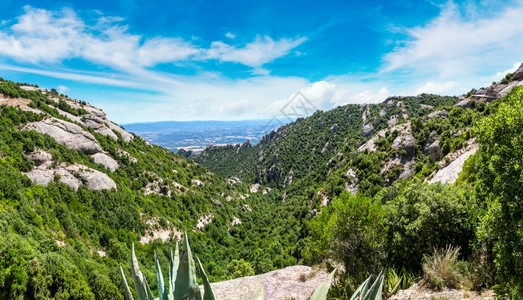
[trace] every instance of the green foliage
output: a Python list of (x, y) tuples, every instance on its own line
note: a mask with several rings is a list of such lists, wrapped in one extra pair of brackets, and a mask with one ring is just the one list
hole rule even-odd
[[(403, 267), (410, 271), (417, 271), (421, 268), (420, 264), (424, 256), (430, 254), (434, 248), (444, 245), (455, 245), (461, 247), (464, 256), (471, 255), (470, 244), (474, 237), (474, 232), (468, 214), (468, 204), (461, 188), (436, 184), (426, 184), (414, 179), (411, 183), (391, 186), (376, 196), (385, 205), (386, 214), (385, 223), (388, 227), (387, 246), (387, 261), (394, 266)], [(385, 192), (390, 189), (397, 189), (395, 193)]]
[(523, 87), (517, 87), (505, 99), (501, 101), (492, 116), (483, 119), (478, 125), (478, 140), (480, 145), (478, 161), (479, 171), (477, 184), (479, 197), (485, 201), (486, 212), (482, 217), (482, 222), (479, 233), (480, 238), (485, 242), (495, 240), (496, 264), (500, 277), (507, 282), (514, 281), (515, 291), (523, 293), (523, 236), (523, 203), (522, 199), (523, 183)]
[(241, 277), (250, 276), (255, 275), (255, 273), (249, 262), (246, 261), (242, 259), (238, 260), (233, 260), (227, 265), (227, 269), (229, 274), (227, 278), (228, 279), (233, 279)]
[(374, 271), (380, 268), (382, 259), (385, 254), (384, 250), (386, 231), (384, 223), (385, 215), (380, 203), (374, 202), (369, 198), (357, 195), (355, 196), (344, 192), (341, 197), (332, 202), (330, 206), (324, 209), (322, 213), (310, 222), (312, 240), (310, 248), (317, 261), (325, 257), (333, 257), (343, 262), (347, 273), (356, 278), (363, 278)]
[(499, 82), (502, 84), (507, 84), (514, 80), (513, 79), (514, 73), (507, 73), (505, 77)]

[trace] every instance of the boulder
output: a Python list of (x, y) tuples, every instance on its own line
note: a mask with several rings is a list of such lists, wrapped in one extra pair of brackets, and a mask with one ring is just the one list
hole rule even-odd
[[(130, 154), (124, 150), (118, 148), (117, 150), (117, 154), (121, 157), (127, 157), (131, 163), (136, 163), (138, 160)], [(174, 169), (173, 172), (175, 171)]]
[(402, 126), (401, 130), (398, 128), (399, 135), (395, 138), (391, 146), (393, 148), (397, 150), (404, 150), (410, 155), (414, 155), (415, 153), (415, 140), (412, 134), (411, 129), (410, 122), (405, 124), (405, 126)]
[(440, 142), (439, 136), (438, 136), (436, 131), (432, 131), (430, 135), (425, 143), (423, 148), (424, 152), (425, 155), (429, 155), (432, 162), (435, 162), (441, 159), (442, 155), (443, 156), (441, 148), (439, 146), (439, 140)]
[(86, 127), (91, 128), (95, 131), (105, 136), (108, 136), (114, 139), (114, 140), (118, 140), (118, 136), (106, 125), (106, 120), (100, 118), (96, 116), (88, 115), (84, 115), (81, 120)]
[(345, 176), (346, 178), (346, 185), (345, 183), (346, 190), (352, 193), (352, 194), (356, 194), (359, 190), (359, 180), (355, 171), (351, 168), (346, 172)]
[(129, 142), (135, 137), (130, 133), (126, 131), (122, 128), (114, 123), (109, 121), (107, 121), (107, 123), (109, 126), (109, 128), (119, 133), (122, 137), (124, 141)]
[(93, 135), (85, 131), (78, 125), (65, 121), (54, 118), (49, 118), (41, 121), (30, 123), (23, 128), (26, 130), (34, 130), (40, 133), (49, 135), (55, 139), (58, 143), (62, 144), (71, 149), (80, 151), (89, 154), (94, 154), (102, 151), (101, 147), (96, 140)]
[[(28, 176), (31, 180), (37, 184), (46, 186), (58, 176), (60, 182), (65, 184), (71, 187), (76, 191), (83, 183), (75, 175), (80, 172), (73, 173), (70, 169), (72, 167), (66, 167), (64, 164), (58, 167), (53, 169), (40, 168), (36, 168), (29, 172), (23, 173)], [(111, 188), (116, 188), (116, 186), (112, 180), (108, 177), (103, 180), (108, 180), (115, 185), (88, 185), (88, 189), (96, 189), (96, 187), (103, 187), (99, 189), (103, 189), (106, 186), (111, 186)], [(78, 165), (85, 169), (94, 170), (82, 165)], [(104, 175), (102, 172), (95, 171)], [(83, 179), (82, 177), (79, 178)]]
[(24, 154), (24, 159), (34, 161), (35, 166), (37, 167), (41, 167), (45, 168), (49, 167), (52, 163), (52, 155), (49, 153), (41, 149), (35, 149), (32, 153), (25, 155)]
[(523, 62), (515, 72), (513, 76), (513, 80), (522, 80), (523, 78)]
[(374, 131), (374, 124), (371, 122), (364, 122), (362, 126), (362, 135), (365, 137), (367, 137), (371, 135)]
[(426, 116), (424, 119), (442, 118), (443, 119), (448, 117), (448, 112), (447, 110), (441, 109), (442, 110), (435, 111)]
[(106, 174), (83, 165), (79, 164), (76, 164), (63, 168), (76, 177), (80, 178), (83, 183), (91, 190), (109, 190), (117, 188), (115, 182)]
[(388, 126), (392, 126), (396, 125), (399, 119), (399, 116), (397, 115), (393, 115), (387, 122)]
[(264, 291), (265, 300), (288, 299), (293, 299), (302, 300), (309, 299), (312, 294), (326, 279), (328, 275), (325, 271), (316, 269), (306, 266), (292, 266), (258, 275), (239, 278), (210, 284), (216, 300), (235, 300), (239, 299), (246, 300), (252, 300), (259, 299), (260, 294)]
[(461, 101), (454, 105), (454, 107), (460, 107), (464, 109), (469, 108), (471, 108), (474, 102), (475, 101), (469, 98), (466, 98), (462, 100)]
[(120, 167), (116, 160), (104, 153), (99, 152), (91, 156), (93, 159), (95, 163), (104, 165), (106, 167), (112, 172), (113, 172)]

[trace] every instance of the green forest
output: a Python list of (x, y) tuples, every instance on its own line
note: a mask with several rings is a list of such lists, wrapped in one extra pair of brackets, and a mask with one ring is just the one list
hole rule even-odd
[[(193, 160), (184, 158), (135, 136), (129, 143), (121, 138), (115, 140), (64, 116), (60, 110), (80, 117), (88, 114), (87, 103), (79, 101), (79, 108), (68, 104), (72, 99), (55, 92), (27, 91), (20, 88), (21, 84), (1, 79), (0, 93), (9, 98), (31, 99), (29, 107), (44, 112), (38, 113), (7, 105), (0, 105), (0, 299), (126, 299), (119, 267), (131, 279), (131, 249), (133, 244), (144, 275), (153, 291), (158, 291), (154, 258), (156, 253), (165, 275), (168, 271), (170, 250), (176, 247), (175, 239), (139, 242), (155, 229), (186, 230), (193, 253), (199, 257), (211, 282), (258, 274), (296, 264), (319, 265), (329, 270), (338, 268), (336, 284), (331, 287), (328, 299), (348, 299), (364, 279), (386, 268), (387, 278), (402, 277), (402, 289), (421, 280), (435, 290), (448, 286), (472, 290), (493, 289), (499, 297), (523, 298), (523, 87), (515, 88), (508, 96), (489, 102), (474, 102), (468, 108), (453, 107), (460, 99), (425, 94), (415, 97), (392, 97), (396, 104), (346, 105), (288, 124), (264, 137), (259, 144), (208, 148)], [(33, 171), (34, 162), (26, 155), (39, 148), (51, 154), (54, 165), (80, 164), (107, 174), (116, 184), (116, 189), (95, 191), (83, 185), (76, 191), (56, 177), (47, 186), (37, 185), (21, 172)], [(67, 148), (48, 135), (25, 129), (27, 124), (51, 117), (77, 124), (94, 136), (104, 151), (117, 160), (120, 167), (112, 172), (85, 153)], [(452, 185), (426, 182), (444, 161), (444, 156), (467, 147), (472, 139), (480, 147), (465, 163), (457, 181)], [(393, 143), (401, 132), (388, 130), (392, 116), (397, 116), (396, 125), (409, 124), (414, 138), (412, 150), (398, 150)], [(399, 179), (400, 165), (381, 173), (386, 162), (407, 157), (414, 162), (412, 176)], [(451, 275), (444, 277), (434, 271), (433, 257), (444, 250), (455, 254), (447, 267)], [(439, 137), (440, 157), (434, 160), (425, 148), (434, 131)], [(357, 175), (359, 188), (356, 194), (346, 190), (349, 169)], [(375, 140), (375, 151), (357, 149), (382, 129), (384, 135)], [(151, 183), (173, 191), (170, 195), (144, 192)], [(427, 117), (438, 109), (449, 113), (445, 118)], [(212, 215), (212, 222), (197, 227), (201, 217)], [(372, 123), (372, 134), (363, 134), (361, 128)], [(122, 149), (137, 160), (118, 155)], [(250, 191), (253, 184), (260, 184), (259, 192)], [(233, 224), (235, 217), (242, 222)], [(328, 206), (321, 205), (328, 198)]]

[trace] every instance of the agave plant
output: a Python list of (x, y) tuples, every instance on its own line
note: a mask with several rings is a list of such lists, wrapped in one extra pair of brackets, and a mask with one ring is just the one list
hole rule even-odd
[[(178, 244), (177, 243), (174, 257), (171, 249), (171, 254), (169, 268), (169, 289), (166, 287), (158, 259), (155, 253), (155, 262), (157, 274), (159, 300), (202, 300), (201, 292), (196, 277), (196, 266), (189, 244), (186, 233), (185, 233), (182, 252), (182, 255), (179, 254)], [(140, 271), (133, 244), (132, 249), (132, 258), (131, 265), (133, 278), (137, 300), (155, 300), (150, 289), (146, 279), (142, 272)], [(215, 300), (214, 295), (210, 286), (210, 283), (199, 259), (197, 257), (198, 266), (198, 270), (203, 280), (204, 288), (204, 293), (203, 300)], [(134, 300), (122, 268), (120, 265), (125, 291), (125, 294), (128, 300)]]
[[(372, 275), (367, 278), (358, 288), (354, 293), (350, 299), (351, 300), (359, 299), (360, 300), (382, 300), (382, 293), (384, 277), (385, 275), (383, 270), (382, 270), (372, 285), (370, 285), (371, 281)], [(396, 291), (399, 286), (399, 282), (398, 281), (397, 287), (394, 288)]]
[[(176, 243), (175, 255), (171, 252), (169, 268), (169, 289), (167, 290), (162, 273), (159, 262), (155, 253), (155, 262), (158, 284), (159, 300), (215, 300), (214, 295), (207, 276), (198, 257), (196, 259), (198, 266), (198, 271), (203, 280), (204, 292), (203, 299), (196, 277), (196, 266), (189, 244), (186, 233), (185, 233), (181, 258), (179, 254), (178, 243)], [(137, 300), (155, 300), (145, 277), (141, 271), (135, 253), (133, 243), (132, 250), (131, 268)], [(334, 270), (323, 283), (319, 286), (310, 299), (313, 300), (326, 300), (328, 291), (336, 270)], [(128, 300), (134, 300), (133, 296), (121, 266), (120, 267), (121, 273), (125, 290), (125, 295)], [(261, 300), (265, 299), (264, 294), (263, 288), (257, 300)]]

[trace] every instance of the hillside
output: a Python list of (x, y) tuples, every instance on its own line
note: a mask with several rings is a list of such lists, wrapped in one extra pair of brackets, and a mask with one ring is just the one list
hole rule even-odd
[[(182, 232), (187, 231), (193, 251), (202, 261), (212, 282), (259, 274), (296, 264), (317, 265), (327, 269), (338, 267), (338, 278), (330, 293), (333, 298), (346, 299), (367, 276), (387, 267), (387, 281), (399, 276), (405, 279), (402, 289), (408, 288), (415, 278), (434, 289), (446, 286), (479, 290), (496, 285), (499, 295), (519, 295), (521, 272), (521, 203), (517, 201), (521, 195), (523, 110), (523, 67), (514, 74), (509, 74), (501, 82), (459, 98), (423, 94), (415, 97), (393, 97), (379, 104), (341, 106), (286, 125), (268, 134), (257, 145), (211, 146), (190, 160), (147, 142), (110, 121), (102, 110), (84, 102), (30, 85), (0, 80), (0, 299), (124, 299), (119, 265), (130, 278), (130, 249), (134, 243), (143, 272), (155, 292), (158, 285), (153, 263), (155, 251), (163, 267)], [(295, 273), (278, 281), (274, 278), (287, 273), (281, 271), (214, 284), (219, 294), (231, 286), (255, 289), (263, 282), (271, 282), (270, 294), (281, 295), (273, 286), (297, 281)], [(456, 247), (456, 264), (447, 266), (455, 276), (450, 283), (432, 274), (426, 263), (438, 249)], [(299, 274), (299, 280), (311, 290), (307, 275)], [(296, 287), (291, 284), (287, 289), (294, 294)]]
[(268, 134), (254, 147), (249, 143), (233, 146), (210, 146), (193, 159), (216, 173), (231, 177), (236, 176), (245, 181), (273, 187), (299, 190), (325, 181), (329, 174), (345, 165), (362, 144), (370, 139), (375, 140), (377, 135), (383, 135), (382, 130), (395, 125), (399, 133), (411, 119), (417, 119), (444, 108), (449, 110), (460, 100), (456, 97), (446, 97), (424, 94), (415, 97), (393, 97), (380, 104), (361, 105), (349, 104), (326, 112), (318, 111), (306, 119), (299, 119)]
[[(188, 231), (194, 251), (205, 262), (210, 278), (221, 281), (234, 271), (232, 262), (241, 258), (251, 263), (255, 272), (260, 273), (295, 263), (296, 259), (289, 254), (297, 240), (298, 221), (292, 216), (281, 218), (280, 226), (297, 229), (285, 231), (286, 237), (281, 239), (278, 224), (274, 224), (273, 214), (284, 214), (272, 199), (278, 196), (277, 190), (265, 195), (251, 193), (249, 185), (225, 179), (165, 149), (148, 143), (141, 138), (129, 133), (107, 119), (103, 111), (84, 102), (72, 99), (58, 93), (3, 80), (0, 84), (0, 229), (0, 298), (9, 299), (24, 295), (28, 297), (72, 297), (76, 299), (122, 299), (118, 266), (122, 264), (128, 273), (131, 243), (135, 244), (141, 261), (145, 262), (145, 273), (150, 279), (153, 272), (153, 250), (158, 253), (160, 260), (165, 260), (174, 242), (173, 237), (180, 237), (184, 229)], [(259, 254), (260, 247), (273, 249)], [(150, 285), (153, 289), (157, 282), (151, 279)]]

